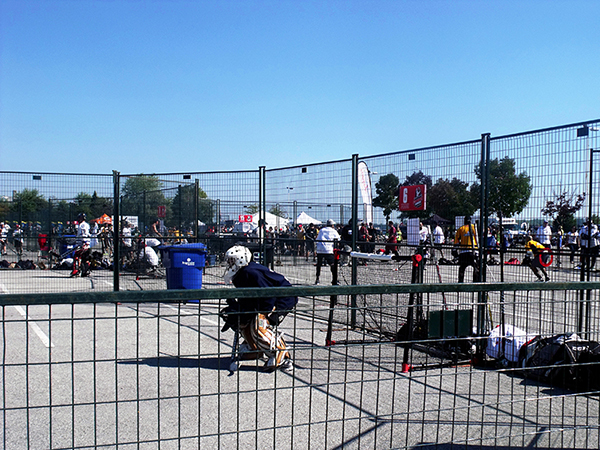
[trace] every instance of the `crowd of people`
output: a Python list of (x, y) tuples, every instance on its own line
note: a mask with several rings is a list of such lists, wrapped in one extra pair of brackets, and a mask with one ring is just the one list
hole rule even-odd
[[(46, 267), (48, 263), (39, 260), (40, 257), (44, 258), (51, 257), (55, 267), (70, 268), (72, 276), (87, 276), (92, 268), (101, 266), (107, 268), (113, 266), (115, 240), (112, 222), (102, 222), (98, 220), (88, 220), (86, 213), (79, 213), (76, 220), (51, 224), (51, 233), (44, 233), (40, 222), (16, 223), (0, 222), (0, 253), (4, 256), (3, 261), (8, 259), (18, 261), (38, 253), (38, 262), (29, 267)], [(142, 230), (125, 220), (121, 222), (119, 243), (121, 267), (130, 268), (135, 262), (144, 261), (150, 267), (157, 267), (159, 263), (156, 247), (165, 243), (174, 244), (187, 242), (187, 236), (191, 235), (191, 230), (181, 230), (175, 227), (166, 228), (161, 220), (156, 219)], [(15, 266), (15, 263), (8, 262), (1, 267)]]
[[(523, 260), (527, 263), (531, 259), (535, 265), (540, 256), (536, 254), (535, 248), (553, 249), (555, 256), (555, 265), (570, 263), (574, 269), (588, 268), (594, 269), (600, 252), (600, 235), (597, 225), (586, 220), (582, 226), (574, 226), (566, 233), (560, 227), (553, 229), (545, 218), (539, 227), (530, 230), (518, 243), (508, 229), (500, 236), (500, 226), (489, 225), (486, 238), (485, 263), (498, 264), (497, 256), (502, 245), (504, 250), (525, 248), (530, 257)], [(352, 233), (355, 228), (351, 220), (343, 224), (337, 224), (331, 219), (325, 224), (289, 224), (277, 229), (264, 227), (266, 241), (272, 243), (278, 255), (290, 255), (314, 261), (318, 267), (316, 278), (318, 283), (322, 264), (330, 264), (334, 249), (327, 243), (334, 240), (339, 241), (340, 248), (348, 250), (352, 244)], [(474, 269), (474, 279), (478, 279), (477, 266), (478, 250), (477, 225), (465, 219), (465, 224), (454, 231), (445, 224), (435, 222), (430, 225), (419, 224), (419, 246), (425, 249), (428, 257), (436, 255), (446, 261), (450, 260), (459, 265), (458, 282), (464, 281), (464, 271), (471, 265)], [(155, 219), (142, 231), (126, 220), (121, 223), (120, 254), (123, 263), (130, 262), (139, 257), (140, 240), (143, 236), (144, 255), (153, 266), (159, 258), (152, 255), (155, 247), (164, 243), (186, 243), (191, 231), (165, 227), (162, 220)], [(67, 236), (77, 236), (77, 243), (96, 250), (110, 260), (114, 253), (114, 234), (112, 224), (88, 220), (79, 216), (77, 221), (54, 225), (53, 236), (57, 239)], [(397, 255), (406, 238), (406, 225), (389, 220), (385, 230), (376, 228), (373, 223), (359, 221), (356, 225), (356, 238), (357, 250), (366, 253), (380, 252), (389, 255)], [(0, 252), (6, 256), (11, 244), (14, 252), (20, 256), (27, 246), (26, 240), (40, 233), (35, 224), (25, 224), (2, 222), (0, 226)], [(539, 270), (533, 272), (543, 281), (549, 279), (541, 267), (531, 267)], [(345, 266), (349, 262), (344, 253), (340, 264)], [(208, 228), (206, 234), (214, 233), (214, 229)], [(456, 247), (455, 252), (448, 252), (452, 246)], [(451, 259), (447, 253), (453, 253)]]
[[(539, 282), (551, 281), (546, 268), (552, 263), (560, 267), (567, 255), (573, 269), (594, 269), (600, 253), (600, 233), (597, 225), (586, 219), (581, 227), (574, 226), (565, 234), (561, 227), (552, 228), (548, 220), (544, 219), (539, 227), (529, 230), (517, 240), (511, 230), (502, 230), (499, 225), (488, 226), (483, 256), (485, 264), (500, 264), (496, 257), (501, 251), (516, 250), (515, 255), (508, 260), (509, 265), (516, 263), (530, 267)], [(424, 255), (424, 264), (429, 258), (437, 257), (436, 261), (459, 265), (458, 283), (464, 282), (466, 269), (471, 266), (473, 270), (473, 281), (479, 281), (479, 243), (477, 225), (467, 216), (464, 220), (464, 224), (454, 231), (437, 222), (429, 226), (419, 223), (419, 238), (416, 250)], [(380, 233), (371, 224), (367, 225), (361, 222), (358, 226), (357, 246), (361, 252), (370, 253), (375, 252), (397, 256), (404, 237), (400, 230), (403, 225), (388, 221), (386, 233)], [(339, 248), (348, 250), (351, 239), (352, 222), (340, 227), (330, 219), (316, 238), (316, 259), (317, 263), (316, 284), (319, 284), (322, 264), (331, 265), (333, 254), (333, 241), (339, 241)], [(443, 249), (450, 250), (452, 259), (447, 259)], [(341, 266), (346, 264), (342, 257), (340, 261)], [(525, 249), (525, 256), (519, 255)]]

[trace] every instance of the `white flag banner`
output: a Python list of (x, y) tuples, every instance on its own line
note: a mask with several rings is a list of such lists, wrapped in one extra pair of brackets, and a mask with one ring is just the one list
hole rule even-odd
[(364, 220), (367, 224), (373, 222), (373, 218), (372, 195), (370, 174), (366, 162), (360, 161), (357, 166), (358, 172), (358, 182), (363, 202), (364, 210)]

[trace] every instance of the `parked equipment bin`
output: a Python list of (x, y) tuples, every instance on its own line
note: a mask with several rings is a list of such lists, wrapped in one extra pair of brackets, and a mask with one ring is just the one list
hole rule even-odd
[(160, 249), (163, 250), (163, 264), (166, 270), (167, 285), (167, 289), (200, 289), (202, 286), (202, 275), (207, 253), (205, 245), (200, 243), (194, 243), (170, 246), (161, 246)]

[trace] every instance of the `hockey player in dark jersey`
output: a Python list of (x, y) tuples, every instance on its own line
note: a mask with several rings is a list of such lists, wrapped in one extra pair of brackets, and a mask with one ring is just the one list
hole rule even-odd
[[(228, 299), (228, 307), (220, 312), (226, 323), (222, 330), (230, 328), (240, 332), (245, 340), (240, 347), (239, 351), (241, 359), (250, 359), (259, 358), (266, 354), (267, 361), (265, 366), (267, 370), (273, 370), (277, 368), (288, 370), (292, 368), (291, 359), (281, 332), (277, 329), (287, 314), (292, 311), (299, 299), (293, 295), (285, 297), (271, 297), (243, 298), (238, 300)], [(272, 271), (252, 260), (252, 254), (248, 248), (240, 245), (231, 248), (227, 251), (225, 256), (227, 267), (224, 277), (225, 281), (239, 288), (254, 287), (259, 288), (292, 286), (288, 280), (282, 275)]]

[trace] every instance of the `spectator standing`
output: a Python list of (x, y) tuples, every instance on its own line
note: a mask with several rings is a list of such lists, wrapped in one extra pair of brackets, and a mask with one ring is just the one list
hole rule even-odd
[(19, 224), (16, 224), (13, 233), (13, 239), (15, 248), (18, 255), (20, 256), (22, 255), (23, 247), (23, 232)]
[(590, 262), (590, 269), (594, 269), (598, 253), (600, 242), (600, 237), (598, 234), (598, 227), (593, 223), (591, 219), (588, 219), (586, 223), (579, 231), (579, 241), (581, 249), (581, 264), (579, 268), (584, 269), (586, 266), (588, 259)]
[(358, 240), (359, 244), (358, 244), (361, 251), (367, 253), (369, 250), (369, 232), (367, 227), (365, 223), (361, 221), (358, 231)]
[(548, 220), (544, 220), (543, 225), (538, 228), (536, 235), (537, 241), (543, 245), (547, 248), (551, 248), (552, 236), (552, 231), (550, 226)]
[(348, 266), (350, 261), (349, 252), (353, 250), (352, 245), (353, 221), (351, 218), (346, 225), (342, 228), (341, 233), (341, 241), (343, 252), (340, 257), (340, 262), (342, 266)]
[(1, 255), (6, 255), (7, 253), (7, 247), (8, 233), (9, 229), (8, 224), (6, 224), (2, 222), (1, 224), (0, 222), (0, 237)]
[(398, 238), (397, 235), (397, 230), (392, 221), (390, 220), (388, 223), (388, 231), (387, 242), (384, 254), (389, 255), (387, 254), (393, 253), (395, 256), (399, 256), (397, 245)]
[(316, 257), (315, 248), (315, 241), (317, 237), (317, 230), (315, 224), (311, 223), (308, 227), (305, 232), (306, 250), (306, 258), (307, 262), (312, 252), (313, 260), (314, 261)]
[(419, 233), (419, 242), (421, 246), (425, 246), (427, 244), (429, 237), (429, 229), (421, 222), (420, 221), (419, 228), (420, 226)]
[(485, 253), (486, 255), (486, 264), (497, 264), (497, 262), (492, 255), (498, 254), (498, 242), (496, 236), (496, 231), (494, 227), (488, 227)]
[(320, 280), (321, 267), (324, 261), (328, 264), (333, 274), (334, 260), (334, 241), (341, 241), (341, 237), (334, 227), (335, 223), (331, 218), (327, 222), (326, 226), (321, 229), (318, 234), (316, 240), (317, 265), (316, 268), (316, 279), (315, 284), (319, 284)]
[(440, 253), (443, 259), (444, 257), (442, 247), (445, 242), (445, 237), (444, 232), (442, 228), (437, 221), (436, 223), (435, 221), (435, 227), (433, 233), (433, 244), (435, 249), (440, 252)]
[(78, 215), (77, 234), (77, 241), (79, 245), (87, 244), (89, 247), (91, 240), (90, 224), (86, 220), (86, 214), (82, 213)]
[(566, 235), (566, 243), (570, 250), (570, 262), (574, 264), (574, 257), (576, 252), (579, 248), (579, 233), (576, 226), (573, 226), (571, 230)]
[(149, 236), (154, 237), (162, 237), (161, 228), (161, 224), (160, 219), (156, 218), (152, 223), (149, 230)]
[(428, 249), (428, 247), (430, 244), (430, 229), (421, 222), (419, 224), (420, 229), (419, 230), (419, 244), (418, 251), (423, 257), (423, 267), (426, 263), (430, 256)]
[(368, 251), (372, 254), (375, 250), (375, 243), (377, 239), (377, 231), (374, 226), (372, 222), (370, 222), (368, 228), (368, 236), (369, 244)]
[(78, 275), (85, 276), (89, 275), (91, 267), (90, 252), (91, 235), (90, 230), (90, 226), (86, 220), (86, 214), (82, 213), (78, 215), (77, 234), (77, 242), (78, 246), (73, 257), (73, 266), (71, 274), (72, 277)]
[(129, 261), (133, 253), (132, 236), (132, 231), (131, 226), (126, 220), (123, 221), (121, 230), (122, 236), (122, 256), (125, 260)]
[(455, 235), (454, 243), (458, 250), (459, 267), (458, 282), (460, 283), (464, 282), (465, 269), (471, 265), (473, 268), (473, 281), (475, 282), (479, 281), (480, 276), (477, 258), (477, 249), (478, 243), (475, 228), (472, 224), (470, 216), (466, 216), (464, 220), (464, 225), (458, 229)]
[[(358, 230), (357, 244), (361, 252), (368, 253), (369, 251), (369, 236), (368, 229), (365, 223), (361, 220)], [(359, 264), (365, 266), (367, 265), (367, 261), (361, 258), (358, 261)]]

